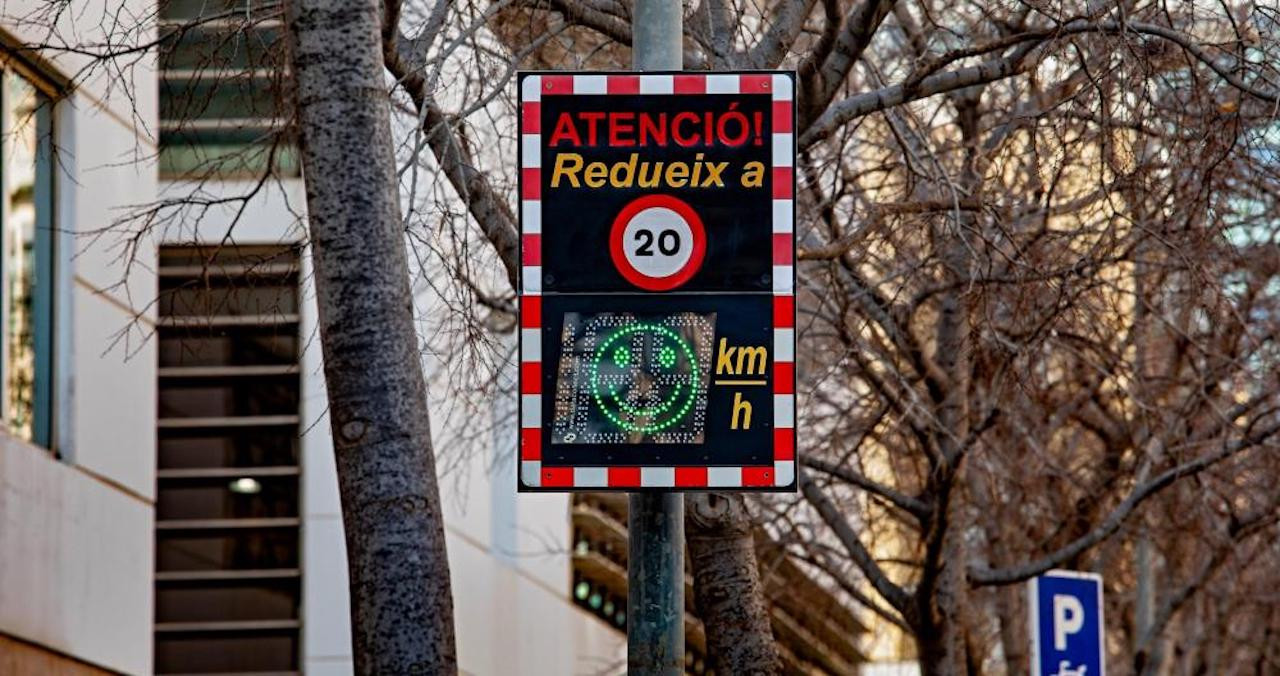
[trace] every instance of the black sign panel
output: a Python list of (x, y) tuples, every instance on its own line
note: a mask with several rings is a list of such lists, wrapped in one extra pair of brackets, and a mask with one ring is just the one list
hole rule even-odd
[(794, 387), (794, 75), (783, 71), (736, 73), (523, 73), (520, 77), (521, 237), (522, 241), (520, 415), (520, 490), (795, 490)]

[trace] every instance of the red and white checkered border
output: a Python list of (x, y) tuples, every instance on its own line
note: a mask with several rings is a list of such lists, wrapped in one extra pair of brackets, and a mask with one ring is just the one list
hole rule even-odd
[[(521, 80), (520, 105), (521, 211), (520, 370), (520, 482), (524, 487), (548, 489), (589, 488), (696, 488), (721, 489), (788, 487), (795, 483), (795, 413), (794, 190), (793, 78), (789, 73), (750, 72), (744, 73), (590, 74), (528, 74)], [(619, 94), (661, 95), (772, 92), (772, 242), (774, 393), (774, 465), (641, 467), (631, 466), (574, 467), (542, 465), (541, 293), (541, 101), (543, 96)]]

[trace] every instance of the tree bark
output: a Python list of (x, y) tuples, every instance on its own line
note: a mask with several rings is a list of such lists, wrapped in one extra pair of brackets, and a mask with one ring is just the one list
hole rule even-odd
[(717, 673), (770, 675), (781, 673), (781, 662), (774, 640), (755, 553), (751, 520), (742, 495), (713, 493), (692, 493), (686, 495), (686, 539), (694, 580), (695, 607), (704, 623), (708, 654)]
[(960, 616), (962, 601), (963, 571), (951, 562), (962, 560), (963, 548), (953, 530), (949, 531), (947, 524), (941, 524), (944, 533), (938, 561), (947, 562), (939, 566), (931, 573), (927, 570), (915, 595), (916, 607), (912, 624), (915, 634), (921, 674), (925, 676), (957, 676), (967, 672), (963, 622)]
[(953, 656), (948, 653), (948, 641), (940, 629), (935, 627), (917, 634), (917, 645), (920, 673), (925, 676), (949, 676), (954, 673), (952, 669), (953, 663)]
[(932, 616), (916, 629), (916, 642), (921, 676), (959, 676), (967, 672), (965, 648), (960, 624), (955, 617), (950, 616), (950, 610), (942, 607), (945, 602), (935, 603), (931, 611)]
[(331, 429), (334, 440), (348, 558), (355, 671), (362, 674), (452, 674), (457, 672), (449, 573), (427, 410), (426, 391), (412, 318), (412, 304), (381, 50), (381, 4), (375, 0), (292, 0), (287, 6), (287, 26), (297, 109)]

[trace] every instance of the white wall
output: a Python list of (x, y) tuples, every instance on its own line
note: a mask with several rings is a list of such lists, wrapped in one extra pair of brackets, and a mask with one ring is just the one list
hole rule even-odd
[(568, 560), (564, 555), (555, 557), (565, 574), (559, 585), (548, 586), (520, 567), (510, 566), (459, 529), (448, 528), (449, 554), (453, 584), (460, 667), (464, 673), (477, 675), (614, 674), (625, 673), (625, 639), (620, 633), (576, 607), (569, 599)]
[[(155, 344), (149, 339), (155, 313), (148, 307), (155, 294), (153, 241), (144, 236), (133, 251), (137, 265), (127, 265), (111, 247), (122, 240), (111, 234), (89, 248), (88, 234), (107, 226), (129, 206), (155, 199), (154, 168), (131, 161), (154, 153), (154, 146), (138, 129), (155, 125), (154, 86), (141, 86), (133, 100), (103, 101), (106, 91), (99, 79), (58, 103), (55, 109), (57, 254), (56, 445), (64, 460), (0, 433), (0, 632), (99, 666), (127, 673), (150, 673), (152, 653), (151, 644), (155, 442)], [(11, 17), (22, 16), (34, 2), (6, 3), (0, 27), (14, 34), (31, 33), (30, 27), (15, 26)], [(66, 21), (92, 22), (92, 12), (64, 12)], [(79, 66), (73, 59), (53, 58), (54, 65), (66, 73)], [(90, 39), (93, 23), (75, 26), (79, 38)], [(141, 63), (139, 75), (151, 74), (149, 63)], [(130, 0), (137, 9), (151, 4)]]
[[(571, 541), (570, 500), (567, 494), (516, 494), (514, 396), (498, 397), (489, 420), (471, 420), (473, 427), (490, 426), (489, 446), (471, 450), (460, 461), (433, 414), (438, 449), (453, 456), (437, 465), (450, 468), (440, 477), (454, 595), (460, 666), (465, 673), (487, 676), (493, 674), (613, 674), (625, 672), (625, 636), (571, 602)], [(514, 387), (514, 378), (506, 378), (507, 386)]]
[(917, 662), (883, 662), (881, 663), (865, 664), (860, 669), (859, 674), (862, 676), (920, 676), (921, 671)]
[(121, 119), (103, 110), (92, 100), (78, 95), (63, 104), (55, 130), (65, 173), (58, 173), (59, 217), (75, 235), (60, 238), (59, 258), (64, 271), (70, 272), (70, 317), (54, 327), (61, 338), (72, 337), (71, 370), (62, 369), (60, 399), (70, 403), (73, 423), (59, 438), (59, 447), (66, 459), (153, 501), (155, 494), (156, 341), (154, 335), (155, 308), (152, 302), (157, 293), (155, 237), (145, 236), (131, 243), (126, 232), (97, 233), (135, 206), (155, 200), (156, 183), (154, 166), (133, 164), (133, 154), (149, 151), (145, 141), (136, 137)]
[(132, 674), (147, 674), (151, 669), (152, 543), (152, 505), (76, 468), (51, 459), (45, 451), (5, 437), (0, 439), (0, 631), (97, 665)]
[[(520, 536), (515, 550), (493, 548), (488, 501), (494, 491), (514, 491), (514, 474), (489, 477), (482, 458), (476, 459), (464, 499), (458, 486), (446, 481), (442, 497), (446, 507), (446, 532), (453, 591), (460, 668), (463, 673), (481, 675), (608, 674), (625, 672), (625, 638), (618, 632), (572, 604), (569, 597), (570, 583), (568, 504), (567, 496), (518, 496), (520, 513), (511, 523)], [(327, 427), (316, 426), (303, 441), (307, 450), (305, 536), (305, 666), (308, 674), (345, 674), (351, 671), (345, 557), (336, 484), (328, 442)]]

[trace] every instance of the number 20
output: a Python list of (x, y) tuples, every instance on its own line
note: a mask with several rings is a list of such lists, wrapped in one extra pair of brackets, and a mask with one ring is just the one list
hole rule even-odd
[[(675, 230), (665, 228), (657, 237), (657, 247), (664, 256), (674, 256), (681, 248), (680, 234)], [(638, 230), (635, 234), (635, 240), (641, 244), (636, 250), (636, 256), (653, 256), (654, 233), (650, 230)]]

